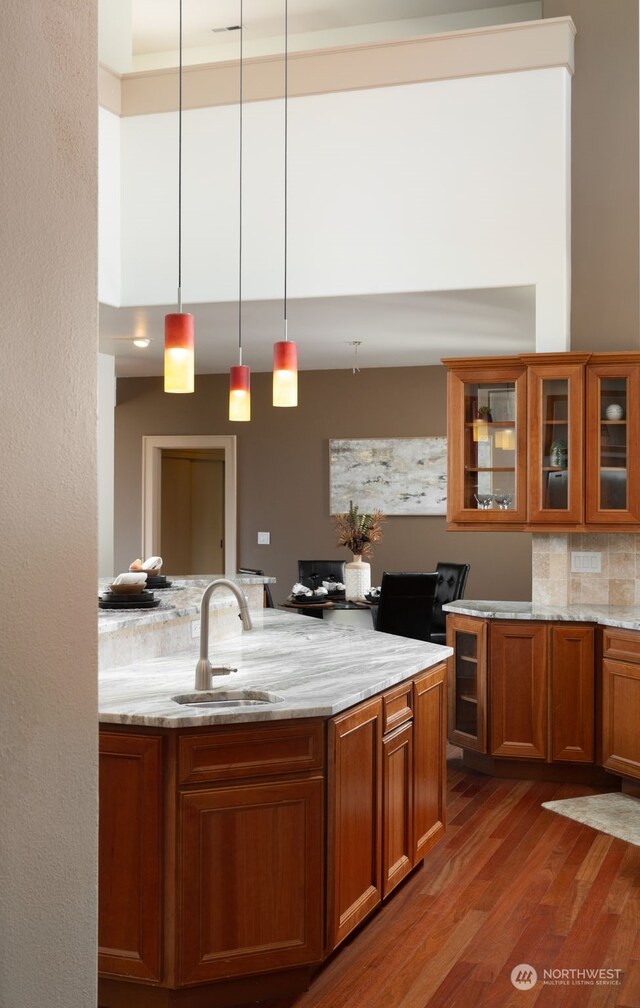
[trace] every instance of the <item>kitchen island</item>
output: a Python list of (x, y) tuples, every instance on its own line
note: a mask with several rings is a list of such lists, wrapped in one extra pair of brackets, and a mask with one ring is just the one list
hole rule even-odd
[(290, 994), (307, 986), (313, 970), (383, 901), (444, 834), (445, 719), (445, 661), (451, 650), (379, 633), (348, 628), (278, 611), (253, 609), (254, 630), (212, 643), (211, 661), (236, 667), (238, 671), (213, 682), (229, 695), (269, 693), (273, 701), (253, 706), (184, 705), (171, 698), (193, 692), (197, 649), (102, 668), (100, 690), (101, 756), (100, 871), (100, 1007), (183, 1005), (193, 1008), (250, 1002)]
[(614, 790), (621, 787), (621, 777), (640, 779), (640, 612), (638, 607), (579, 604), (561, 607), (509, 601), (461, 600), (443, 606), (447, 613), (447, 641), (456, 651), (449, 663), (449, 740), (463, 749), (465, 766), (491, 775), (586, 783)]

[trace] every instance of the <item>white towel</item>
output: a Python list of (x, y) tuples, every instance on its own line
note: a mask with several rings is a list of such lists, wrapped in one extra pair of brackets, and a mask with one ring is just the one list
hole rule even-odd
[(113, 580), (112, 584), (118, 585), (125, 584), (134, 585), (139, 584), (142, 586), (146, 584), (147, 576), (146, 572), (129, 572), (120, 574)]
[(161, 570), (163, 563), (162, 557), (156, 556), (152, 556), (143, 562), (142, 567), (142, 571), (152, 572), (156, 570)]

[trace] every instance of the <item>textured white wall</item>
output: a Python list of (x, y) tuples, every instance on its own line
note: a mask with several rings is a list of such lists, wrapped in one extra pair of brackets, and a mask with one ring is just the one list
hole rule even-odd
[(61, 0), (51, 5), (35, 0), (1, 4), (0, 118), (4, 135), (0, 149), (0, 216), (2, 231), (0, 280), (2, 367), (0, 371), (0, 554), (2, 558), (2, 604), (0, 608), (0, 1003), (3, 1008), (95, 1008), (96, 938), (96, 604), (96, 191), (96, 13), (94, 0)]
[[(292, 298), (419, 290), (440, 290), (535, 284), (537, 288), (537, 331), (545, 336), (538, 348), (567, 346), (569, 271), (569, 146), (570, 77), (562, 68), (530, 71), (298, 98), (289, 102), (289, 293)], [(234, 300), (237, 294), (238, 107), (216, 107), (185, 112), (183, 122), (183, 294), (185, 303)], [(177, 228), (177, 113), (133, 117), (122, 120), (122, 304), (163, 304), (175, 300)], [(249, 104), (245, 110), (244, 294), (247, 299), (282, 297), (283, 215), (283, 129), (282, 100)]]

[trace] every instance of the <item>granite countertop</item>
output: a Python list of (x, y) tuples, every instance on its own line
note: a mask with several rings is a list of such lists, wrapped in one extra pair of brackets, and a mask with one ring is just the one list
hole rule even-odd
[(255, 689), (271, 691), (283, 697), (283, 701), (258, 707), (235, 708), (221, 712), (206, 707), (190, 708), (170, 700), (172, 695), (193, 691), (198, 650), (186, 654), (145, 660), (100, 672), (99, 718), (102, 723), (143, 725), (169, 728), (331, 716), (434, 665), (452, 653), (450, 648), (309, 618), (303, 615), (266, 609), (254, 618), (254, 630), (210, 646), (210, 659), (213, 664), (237, 666), (238, 672), (214, 678), (213, 689)]
[[(250, 575), (231, 575), (216, 574), (208, 576), (169, 577), (171, 588), (151, 589), (154, 593), (155, 599), (160, 601), (160, 605), (151, 609), (134, 608), (129, 610), (107, 609), (98, 609), (98, 633), (102, 634), (157, 623), (162, 623), (185, 616), (198, 614), (203, 590), (211, 581), (220, 578), (226, 578), (239, 585), (261, 585), (265, 583), (275, 583), (275, 578)], [(238, 606), (234, 596), (228, 591), (215, 591), (210, 601), (210, 609)], [(100, 579), (98, 585), (98, 594), (104, 592), (112, 579)]]
[(591, 622), (601, 625), (636, 630), (640, 630), (640, 606), (617, 606), (582, 604), (564, 606), (547, 606), (521, 601), (467, 600), (459, 600), (444, 605), (443, 610), (460, 615), (474, 616), (490, 619), (551, 621), (558, 622)]

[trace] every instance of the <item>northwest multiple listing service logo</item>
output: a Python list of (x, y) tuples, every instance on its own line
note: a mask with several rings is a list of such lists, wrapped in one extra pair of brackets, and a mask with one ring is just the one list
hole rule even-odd
[(510, 978), (514, 987), (519, 990), (528, 990), (534, 987), (539, 979), (545, 986), (618, 986), (622, 983), (623, 971), (619, 969), (602, 967), (598, 968), (545, 968), (540, 976), (532, 964), (527, 963), (520, 963), (511, 970)]
[(538, 978), (537, 972), (533, 966), (527, 963), (521, 963), (514, 967), (511, 972), (511, 981), (514, 987), (519, 990), (527, 990), (535, 986)]

